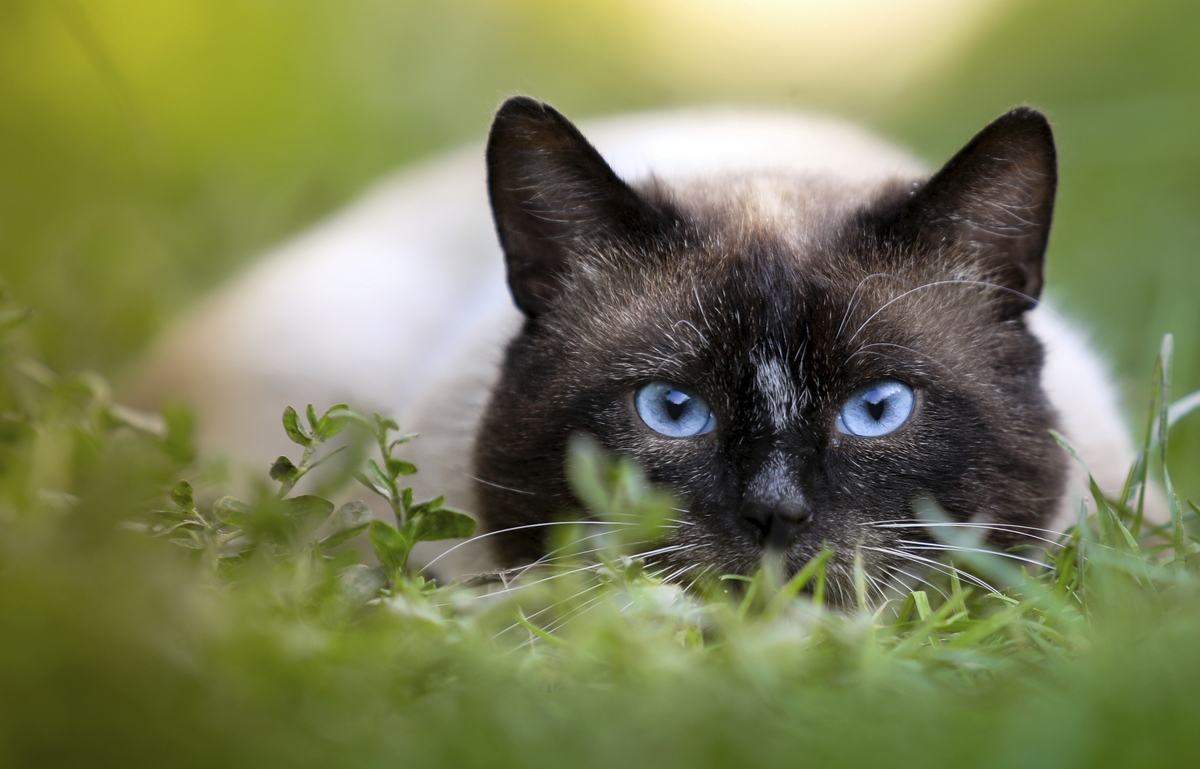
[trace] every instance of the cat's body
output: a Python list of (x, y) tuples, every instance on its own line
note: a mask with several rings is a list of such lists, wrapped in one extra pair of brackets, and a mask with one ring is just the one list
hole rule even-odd
[[(1103, 486), (1118, 487), (1133, 456), (1107, 372), (1076, 331), (1045, 307), (1034, 309), (980, 285), (998, 275), (965, 263), (948, 272), (942, 263), (923, 265), (904, 249), (943, 252), (903, 211), (925, 171), (911, 156), (842, 123), (790, 114), (703, 110), (621, 118), (589, 127), (586, 133), (620, 177), (638, 181), (630, 199), (600, 171), (556, 115), (526, 101), (508, 107), (509, 128), (498, 122), (490, 147), (492, 192), (520, 310), (514, 307), (488, 207), (485, 160), (477, 148), (414, 169), (264, 260), (167, 337), (140, 384), (141, 399), (181, 397), (199, 411), (202, 449), (261, 465), (289, 448), (277, 422), (284, 405), (347, 403), (400, 415), (403, 428), (422, 433), (413, 446), (417, 490), (482, 516), (492, 530), (546, 521), (571, 504), (562, 481), (562, 446), (573, 429), (597, 433), (608, 447), (634, 455), (691, 503), (694, 520), (675, 534), (698, 566), (745, 571), (756, 562), (779, 500), (799, 498), (807, 507), (782, 544), (799, 564), (827, 539), (849, 557), (855, 546), (891, 547), (873, 521), (910, 518), (913, 495), (929, 493), (959, 519), (1056, 529), (1070, 523), (1083, 483), (1045, 433), (1056, 425), (1077, 444)], [(890, 437), (863, 440), (836, 431), (838, 405), (861, 384), (911, 378), (916, 397), (912, 420)], [(636, 388), (659, 378), (703, 391), (717, 422), (707, 435), (665, 439), (637, 421)], [(437, 564), (446, 575), (535, 559), (542, 538), (513, 534), (460, 550)], [(568, 266), (521, 262), (522, 237), (535, 252), (550, 242)], [(1037, 276), (1015, 275), (1040, 290), (1042, 234), (1033, 233)], [(968, 220), (937, 199), (939, 227)], [(538, 227), (576, 227), (584, 239)]]

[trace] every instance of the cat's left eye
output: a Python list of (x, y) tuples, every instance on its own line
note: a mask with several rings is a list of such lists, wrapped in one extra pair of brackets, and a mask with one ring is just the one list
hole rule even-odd
[(866, 437), (877, 437), (891, 433), (905, 423), (914, 410), (915, 398), (912, 388), (896, 380), (881, 380), (860, 388), (844, 403), (837, 418), (837, 426), (840, 431), (850, 435)]
[(715, 418), (709, 405), (699, 396), (685, 387), (657, 379), (643, 386), (635, 393), (634, 404), (638, 414), (646, 425), (660, 434), (675, 438), (691, 437), (709, 432), (715, 425)]

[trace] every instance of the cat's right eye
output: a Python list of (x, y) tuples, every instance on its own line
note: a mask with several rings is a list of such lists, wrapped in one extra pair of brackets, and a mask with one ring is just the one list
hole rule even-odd
[(656, 432), (674, 438), (684, 438), (703, 434), (712, 430), (715, 425), (715, 418), (711, 409), (703, 399), (685, 387), (657, 379), (643, 386), (635, 394), (634, 403), (638, 414), (645, 424)]

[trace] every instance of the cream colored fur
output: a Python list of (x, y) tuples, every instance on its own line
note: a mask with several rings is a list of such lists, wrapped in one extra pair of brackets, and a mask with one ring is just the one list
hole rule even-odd
[[(474, 506), (470, 462), (472, 437), (505, 342), (521, 320), (509, 297), (487, 200), (482, 147), (474, 146), (414, 167), (384, 183), (348, 209), (271, 252), (164, 335), (135, 385), (133, 397), (144, 406), (175, 398), (192, 404), (198, 417), (202, 452), (229, 456), (237, 465), (264, 469), (275, 456), (292, 451), (278, 420), (285, 406), (348, 404), (399, 416), (403, 428), (421, 433), (410, 455), (421, 471), (414, 479), (418, 497), (446, 493), (448, 504), (470, 511)], [(633, 179), (651, 173), (667, 182), (705, 179), (730, 172), (799, 173), (827, 178), (832, 186), (870, 185), (891, 177), (919, 175), (927, 170), (913, 157), (852, 126), (829, 119), (778, 112), (702, 109), (622, 117), (583, 125), (582, 129), (622, 178)], [(1030, 314), (1030, 325), (1048, 349), (1043, 385), (1062, 418), (1062, 425), (1106, 490), (1119, 489), (1133, 453), (1108, 370), (1075, 327), (1044, 305)], [(766, 180), (743, 188), (748, 215), (760, 221), (787, 217)], [(439, 563), (442, 575), (487, 568), (487, 548), (467, 547)], [(1076, 468), (1055, 527), (1070, 525), (1085, 491), (1082, 473)]]

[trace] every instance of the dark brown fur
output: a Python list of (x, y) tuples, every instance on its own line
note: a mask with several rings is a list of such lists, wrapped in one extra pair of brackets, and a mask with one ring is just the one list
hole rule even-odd
[[(1048, 520), (1064, 487), (1066, 464), (1048, 433), (1056, 418), (1038, 383), (1043, 352), (1022, 318), (1038, 297), (1055, 184), (1054, 149), (1048, 126), (1035, 110), (1015, 109), (988, 127), (930, 181), (903, 180), (867, 190), (830, 189), (828, 205), (812, 205), (813, 180), (772, 180), (774, 190), (794, 185), (798, 227), (782, 228), (745, 210), (754, 179), (714, 180), (702, 189), (673, 189), (653, 181), (634, 189), (620, 181), (566, 119), (545, 105), (521, 97), (508, 101), (497, 114), (488, 149), (490, 191), (515, 299), (528, 318), (510, 346), (478, 436), (475, 458), (483, 522), (490, 532), (552, 520), (577, 507), (564, 478), (565, 451), (572, 432), (588, 432), (611, 450), (636, 458), (652, 479), (673, 489), (687, 506), (670, 542), (691, 547), (674, 556), (672, 566), (746, 574), (762, 560), (762, 532), (744, 517), (748, 506), (798, 498), (812, 513), (793, 533), (785, 555), (791, 569), (799, 568), (827, 542), (836, 550), (830, 575), (845, 585), (857, 547), (874, 577), (891, 578), (905, 562), (880, 550), (923, 535), (868, 524), (913, 519), (916, 499), (930, 495), (955, 519), (1038, 526)], [(653, 378), (686, 384), (705, 398), (716, 414), (716, 430), (693, 438), (671, 439), (646, 428), (634, 410), (632, 392)], [(839, 407), (859, 386), (884, 377), (902, 380), (917, 391), (917, 407), (905, 426), (881, 438), (856, 438), (833, 429)], [(505, 566), (531, 562), (546, 552), (544, 527), (495, 537)], [(769, 403), (757, 376), (764, 364), (785, 371), (795, 393), (787, 404)]]

